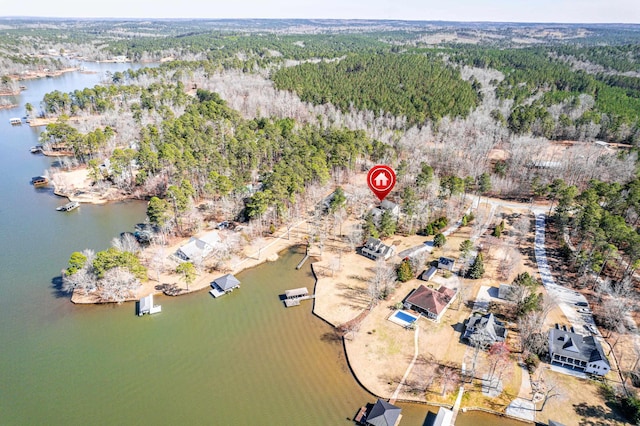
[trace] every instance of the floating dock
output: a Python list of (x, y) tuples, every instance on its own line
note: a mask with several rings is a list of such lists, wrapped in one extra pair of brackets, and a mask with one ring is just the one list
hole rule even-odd
[(301, 287), (303, 288), (298, 288), (285, 291), (285, 297), (284, 302), (286, 307), (299, 306), (301, 301), (310, 299), (315, 298), (315, 295), (310, 295), (306, 287)]

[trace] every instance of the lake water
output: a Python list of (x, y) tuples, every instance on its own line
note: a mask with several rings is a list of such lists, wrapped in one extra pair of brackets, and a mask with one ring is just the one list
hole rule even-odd
[[(125, 70), (128, 64), (86, 64), (99, 74), (70, 73), (59, 77), (21, 82), (29, 88), (18, 97), (20, 108), (0, 111), (0, 242), (3, 254), (0, 258), (0, 424), (96, 425), (135, 424), (304, 425), (348, 424), (360, 406), (376, 400), (357, 384), (348, 368), (342, 345), (328, 325), (311, 314), (311, 301), (287, 310), (278, 299), (285, 289), (306, 286), (311, 289), (314, 283), (309, 267), (294, 270), (302, 254), (294, 249), (284, 253), (279, 260), (239, 274), (241, 289), (214, 301), (206, 291), (177, 298), (157, 297), (163, 313), (154, 316), (136, 317), (134, 304), (78, 306), (56, 290), (56, 279), (72, 251), (90, 248), (98, 251), (108, 247), (111, 239), (144, 219), (145, 203), (127, 202), (98, 206), (83, 205), (71, 213), (56, 212), (54, 208), (66, 202), (47, 189), (34, 189), (29, 178), (43, 173), (53, 160), (29, 153), (29, 147), (37, 143), (38, 129), (9, 125), (9, 117), (23, 116), (26, 101), (37, 106), (45, 93), (56, 89), (65, 92), (96, 85), (107, 71)], [(425, 405), (399, 404), (403, 409), (403, 425), (422, 425), (429, 409)], [(459, 425), (513, 424), (492, 416), (459, 415)]]

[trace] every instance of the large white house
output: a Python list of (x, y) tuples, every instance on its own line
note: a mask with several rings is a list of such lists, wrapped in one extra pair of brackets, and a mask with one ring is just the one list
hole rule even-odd
[(178, 249), (175, 254), (180, 260), (188, 262), (200, 262), (207, 258), (217, 246), (221, 245), (221, 240), (218, 233), (215, 230), (200, 237), (191, 237), (189, 241)]
[(565, 326), (560, 327), (556, 324), (556, 328), (552, 328), (549, 333), (549, 351), (552, 364), (558, 365), (587, 373), (603, 376), (609, 372), (611, 367), (598, 340), (593, 336), (583, 336), (572, 331)]
[(361, 254), (371, 259), (376, 260), (380, 258), (387, 260), (395, 254), (395, 246), (391, 245), (389, 246), (384, 244), (380, 239), (374, 238), (369, 238), (367, 242), (363, 247), (361, 251)]

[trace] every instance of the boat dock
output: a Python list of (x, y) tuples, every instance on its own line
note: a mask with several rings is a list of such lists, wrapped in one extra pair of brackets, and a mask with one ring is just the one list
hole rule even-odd
[(299, 306), (302, 300), (307, 300), (315, 298), (315, 295), (309, 295), (307, 288), (303, 287), (302, 288), (298, 288), (290, 290), (285, 290), (285, 297), (284, 302), (286, 307)]
[(44, 176), (36, 176), (31, 179), (31, 183), (34, 187), (38, 187), (47, 186), (49, 182), (47, 178)]
[(148, 295), (148, 296), (141, 298), (137, 304), (138, 312), (137, 311), (138, 316), (143, 316), (141, 315), (149, 314), (149, 315), (161, 312), (161, 305), (153, 305), (153, 294)]
[(78, 202), (74, 201), (73, 201), (61, 206), (57, 207), (56, 209), (57, 211), (66, 212), (71, 211), (79, 207), (80, 205)]

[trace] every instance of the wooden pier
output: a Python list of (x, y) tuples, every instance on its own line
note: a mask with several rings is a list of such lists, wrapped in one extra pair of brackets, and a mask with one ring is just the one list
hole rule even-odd
[(298, 270), (303, 266), (306, 261), (310, 256), (309, 255), (307, 251), (307, 254), (305, 256), (299, 263), (296, 267), (296, 270)]

